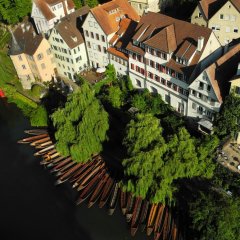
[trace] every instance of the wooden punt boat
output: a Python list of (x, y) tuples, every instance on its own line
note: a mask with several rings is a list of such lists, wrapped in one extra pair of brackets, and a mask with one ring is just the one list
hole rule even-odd
[(58, 185), (68, 180), (71, 176), (75, 172), (81, 167), (82, 167), (83, 164), (82, 163), (78, 163), (78, 164), (74, 166), (67, 171), (60, 177), (59, 178), (56, 182), (55, 185)]
[(123, 215), (124, 215), (126, 214), (127, 204), (128, 193), (121, 190), (120, 193), (120, 205)]
[(169, 231), (169, 237), (167, 238), (172, 239), (174, 228), (175, 220), (174, 222), (174, 218), (175, 217), (171, 216), (170, 231), (169, 229), (170, 233)]
[(133, 210), (135, 202), (135, 197), (130, 194), (129, 196), (129, 200), (127, 205), (126, 216), (126, 221), (129, 222), (131, 221), (133, 213)]
[(37, 140), (35, 141), (30, 144), (32, 146), (36, 146), (42, 143), (46, 142), (50, 140), (50, 137), (45, 137), (47, 138), (43, 138), (39, 140)]
[(81, 173), (83, 174), (80, 174), (78, 178), (73, 185), (73, 188), (77, 187), (83, 180), (84, 178), (85, 180), (86, 175), (87, 177), (89, 173), (91, 173), (96, 166), (97, 165), (91, 164), (86, 170)]
[(48, 160), (54, 160), (55, 158), (60, 156), (60, 153), (59, 152), (55, 152), (55, 153), (48, 155), (47, 161)]
[(103, 193), (102, 193), (99, 205), (99, 208), (102, 208), (106, 203), (110, 196), (110, 193), (114, 184), (114, 181), (110, 176), (108, 180), (106, 183), (106, 184), (103, 189)]
[(54, 147), (54, 149), (43, 155), (42, 158), (45, 160), (50, 160), (52, 155), (53, 154), (57, 153), (57, 151)]
[(94, 190), (97, 184), (98, 184), (104, 173), (104, 172), (103, 170), (102, 174), (98, 175), (95, 176), (90, 182), (88, 186), (84, 189), (80, 195), (78, 200), (77, 201), (77, 205), (79, 204), (89, 197), (90, 195)]
[(116, 206), (118, 198), (119, 190), (119, 184), (116, 182), (112, 190), (112, 192), (110, 198), (108, 213), (110, 215), (112, 215), (114, 213)]
[(34, 156), (39, 156), (45, 154), (47, 154), (45, 153), (49, 151), (55, 147), (55, 145), (50, 145), (52, 146), (49, 146), (35, 153)]
[(71, 160), (69, 163), (60, 168), (58, 172), (57, 171), (56, 176), (60, 176), (67, 172), (70, 168), (75, 166), (77, 163)]
[(161, 238), (163, 227), (160, 228), (160, 226), (163, 226), (163, 221), (165, 209), (165, 206), (161, 204), (160, 205), (158, 209), (158, 212), (157, 217), (155, 222), (154, 231), (154, 240), (159, 240), (160, 236)]
[(55, 166), (66, 159), (66, 157), (62, 156), (52, 159), (51, 158), (47, 160), (43, 160), (45, 161), (45, 165), (49, 166), (47, 167), (51, 167)]
[(88, 162), (84, 164), (83, 164), (81, 168), (75, 173), (74, 174), (74, 175), (68, 180), (72, 183), (76, 182), (83, 172), (83, 171), (88, 170), (86, 169), (92, 165), (92, 162)]
[(140, 217), (141, 207), (142, 203), (142, 199), (139, 197), (137, 197), (134, 208), (133, 213), (133, 215), (131, 225), (131, 235), (134, 236), (135, 236), (136, 233), (138, 228)]
[(90, 208), (100, 197), (102, 193), (102, 189), (103, 189), (105, 183), (106, 183), (110, 176), (108, 176), (110, 175), (106, 173), (96, 187), (96, 188), (93, 193), (89, 201), (88, 208)]
[(79, 191), (86, 187), (93, 177), (97, 174), (99, 174), (99, 170), (100, 172), (101, 170), (105, 165), (104, 161), (103, 163), (102, 163), (95, 168), (94, 168), (92, 172), (91, 171), (87, 177), (86, 175), (86, 178), (82, 181), (77, 190), (78, 191)]
[(27, 134), (32, 135), (37, 135), (44, 134), (48, 132), (47, 129), (32, 129), (31, 130), (27, 130), (23, 131)]
[(36, 146), (34, 147), (37, 149), (44, 148), (48, 146), (53, 144), (54, 143), (50, 140), (48, 141), (47, 141), (43, 143)]
[[(167, 207), (166, 206), (166, 211), (163, 227), (163, 239), (167, 239), (169, 232), (170, 228), (169, 224), (171, 221), (171, 216)], [(170, 222), (169, 220), (170, 217)]]
[(153, 230), (155, 220), (156, 216), (157, 209), (158, 205), (156, 204), (152, 204), (150, 212), (148, 219), (147, 228), (147, 235), (150, 236)]
[(143, 204), (142, 205), (141, 213), (139, 223), (140, 223), (142, 227), (142, 231), (144, 231), (145, 227), (146, 227), (147, 215), (150, 203), (148, 202), (150, 201), (144, 200)]
[(18, 143), (30, 143), (37, 140), (48, 137), (50, 135), (43, 133), (45, 134), (41, 134), (36, 136), (25, 138), (21, 140), (18, 141)]
[(67, 158), (62, 161), (61, 160), (59, 164), (59, 161), (53, 168), (51, 172), (59, 171), (61, 168), (70, 162), (72, 162), (72, 161), (71, 157), (69, 157)]

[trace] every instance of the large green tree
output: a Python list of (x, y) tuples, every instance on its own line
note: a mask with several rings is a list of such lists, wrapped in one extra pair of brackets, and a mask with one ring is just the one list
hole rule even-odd
[(57, 141), (56, 146), (57, 150), (64, 156), (71, 155), (73, 160), (80, 162), (86, 162), (90, 158), (92, 154), (98, 154), (102, 149), (102, 144), (107, 138), (107, 131), (109, 127), (108, 120), (108, 115), (100, 103), (96, 98), (92, 89), (88, 84), (84, 82), (81, 86), (79, 90), (69, 96), (66, 103), (64, 108), (60, 108), (52, 114), (53, 125), (56, 127), (55, 137)]
[(206, 240), (231, 240), (229, 239), (240, 240), (240, 230), (239, 226), (240, 218), (240, 210), (239, 212), (240, 201), (238, 198), (234, 198), (230, 196), (221, 194), (214, 191), (210, 193), (205, 193), (201, 192), (194, 201), (190, 203), (190, 215), (192, 219), (192, 228), (194, 232), (189, 239)]
[(228, 96), (227, 96), (224, 102), (221, 110), (219, 114), (217, 115), (215, 123), (216, 127), (216, 132), (219, 136), (223, 137), (227, 135), (232, 135), (237, 132), (240, 131), (240, 97), (239, 97), (232, 94)]
[(14, 24), (18, 22), (31, 11), (32, 1), (30, 0), (0, 0), (0, 14), (3, 20), (9, 24)]
[(125, 189), (132, 192), (136, 195), (144, 198), (149, 197), (152, 202), (172, 202), (174, 199), (174, 192), (177, 190), (175, 182), (180, 179), (199, 176), (208, 178), (212, 176), (214, 169), (211, 152), (216, 148), (215, 140), (211, 145), (208, 140), (198, 143), (194, 138), (193, 139), (185, 128), (180, 128), (177, 134), (175, 134), (170, 138), (168, 142), (165, 142), (162, 136), (162, 130), (159, 119), (156, 118), (149, 114), (138, 114), (135, 119), (130, 122), (127, 127), (127, 133), (123, 143), (127, 149), (128, 157), (123, 161), (124, 171), (126, 179), (125, 184)]

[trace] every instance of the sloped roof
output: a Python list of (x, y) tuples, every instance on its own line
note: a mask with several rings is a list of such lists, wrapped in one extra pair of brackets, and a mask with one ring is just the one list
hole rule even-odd
[(130, 5), (127, 0), (113, 0), (111, 1), (101, 5), (100, 4), (91, 10), (92, 13), (103, 30), (107, 35), (118, 31), (120, 21), (119, 20), (124, 17), (126, 17), (135, 21), (139, 21), (139, 17), (135, 10)]
[(107, 49), (108, 52), (125, 60), (128, 60), (128, 55), (127, 54), (117, 50), (118, 49), (116, 49), (112, 47), (111, 47)]
[(222, 103), (222, 102), (224, 98), (228, 93), (230, 88), (230, 81), (232, 78), (236, 73), (237, 68), (240, 61), (240, 44), (238, 44), (233, 47), (226, 53), (214, 63), (207, 68), (206, 71), (215, 93), (219, 102)]
[[(81, 25), (78, 20), (80, 20), (80, 16), (86, 16), (90, 10), (91, 9), (87, 6), (86, 6), (79, 9), (63, 18), (61, 20), (55, 27), (58, 32), (66, 43), (71, 49), (76, 47), (84, 42), (84, 40), (79, 28)], [(81, 23), (83, 23), (83, 19), (82, 18)]]
[[(36, 5), (40, 10), (44, 16), (47, 20), (50, 20), (56, 17), (54, 13), (53, 13), (49, 7), (49, 5), (54, 5), (62, 2), (64, 9), (66, 15), (66, 7), (64, 1), (65, 0), (34, 0), (34, 1)], [(73, 1), (71, 0), (67, 0), (67, 7), (69, 10), (74, 8), (75, 6)]]
[[(212, 30), (207, 28), (176, 19), (159, 13), (148, 12), (147, 14), (143, 15), (136, 29), (132, 40), (136, 40), (140, 42), (144, 42), (147, 46), (149, 44), (155, 48), (161, 50), (165, 49), (167, 53), (171, 50), (175, 52), (174, 50), (188, 53), (187, 54), (186, 57), (190, 58), (191, 53), (192, 53), (197, 45), (198, 38), (202, 37), (204, 38), (204, 42), (202, 50), (200, 52), (196, 51), (191, 61), (187, 67), (176, 62), (174, 58), (171, 59), (166, 65), (166, 66), (186, 75), (188, 77), (190, 76), (199, 61), (211, 34)], [(137, 46), (133, 45), (132, 41), (127, 45), (127, 49), (131, 51), (144, 54), (144, 50)], [(191, 43), (191, 47), (188, 49), (189, 45), (185, 41), (187, 40)], [(159, 33), (163, 30), (163, 36)]]
[(43, 39), (43, 36), (41, 35), (37, 35), (34, 28), (30, 22), (24, 22), (20, 24), (19, 25), (13, 34), (16, 40), (18, 46), (16, 48), (16, 45), (13, 38), (10, 46), (9, 55), (17, 55), (23, 53), (27, 54), (28, 55), (33, 56), (36, 51), (41, 43)]

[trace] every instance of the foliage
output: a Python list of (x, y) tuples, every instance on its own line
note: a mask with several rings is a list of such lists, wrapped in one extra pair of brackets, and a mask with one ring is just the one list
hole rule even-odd
[(87, 5), (91, 8), (92, 8), (98, 5), (99, 3), (99, 1), (97, 0), (82, 0), (82, 5)]
[[(238, 198), (233, 198), (229, 196), (222, 195), (213, 191), (214, 192), (208, 193), (200, 193), (197, 197), (195, 201), (190, 204), (190, 215), (192, 218), (192, 227), (194, 230), (197, 237), (193, 239), (204, 240), (227, 240), (231, 239), (240, 240), (240, 230), (239, 225), (240, 217), (240, 213), (239, 209), (240, 201)], [(191, 234), (191, 240), (193, 237)]]
[(45, 106), (39, 105), (37, 108), (32, 111), (31, 112), (30, 123), (31, 121), (31, 126), (42, 127), (48, 126), (48, 115), (46, 109), (43, 107)]
[(110, 86), (108, 89), (108, 95), (106, 96), (106, 100), (115, 108), (120, 108), (122, 106), (123, 102), (123, 95), (121, 89), (117, 86)]
[(237, 96), (230, 94), (232, 95), (227, 96), (224, 102), (221, 110), (219, 114), (217, 115), (215, 123), (216, 127), (216, 132), (221, 138), (227, 135), (232, 135), (237, 132), (240, 131), (240, 123), (239, 125), (240, 119), (240, 98)]
[(66, 103), (64, 108), (60, 108), (53, 113), (51, 117), (53, 121), (54, 127), (56, 128), (55, 137), (57, 141), (56, 147), (59, 152), (64, 156), (71, 155), (73, 160), (80, 162), (86, 162), (90, 158), (92, 154), (98, 154), (102, 149), (102, 143), (106, 140), (107, 136), (106, 133), (109, 127), (108, 120), (108, 115), (98, 101), (94, 95), (94, 92), (91, 88), (87, 83), (83, 83), (81, 86), (79, 91), (77, 91), (69, 96)]
[(78, 9), (82, 7), (82, 1), (80, 0), (73, 0), (75, 5), (76, 9)]
[(132, 96), (131, 103), (132, 106), (139, 109), (140, 112), (145, 113), (151, 113), (155, 115), (162, 113), (164, 113), (168, 108), (167, 104), (164, 103), (160, 95), (151, 93), (146, 89), (144, 91), (140, 92), (134, 92), (136, 93)]
[(162, 157), (166, 150), (166, 145), (164, 140), (161, 134), (163, 129), (160, 126), (160, 121), (156, 118), (150, 114), (137, 114), (135, 119), (130, 121), (127, 127), (127, 131), (126, 136), (123, 143), (127, 149), (129, 157), (123, 161), (124, 171), (126, 178), (124, 185), (124, 189), (144, 198), (149, 194), (155, 195), (154, 194), (159, 187), (158, 180), (159, 182), (158, 173), (163, 164), (163, 160)]
[(108, 64), (108, 65), (105, 72), (106, 78), (111, 79), (113, 81), (117, 80), (116, 71), (113, 64)]
[(0, 0), (0, 14), (4, 21), (9, 24), (14, 24), (18, 22), (31, 11), (32, 1), (30, 0), (10, 0), (12, 1), (6, 0)]
[(167, 143), (163, 139), (159, 120), (150, 114), (137, 114), (135, 119), (128, 124), (126, 136), (123, 143), (127, 149), (128, 157), (123, 162), (125, 177), (126, 175), (125, 189), (144, 198), (148, 196), (152, 202), (172, 202), (174, 199), (174, 193), (177, 189), (175, 184), (178, 179), (189, 178), (197, 176), (211, 178), (214, 170), (214, 165), (212, 161), (212, 154), (218, 142), (215, 138), (207, 139), (201, 142), (197, 142), (196, 139), (192, 138), (185, 128), (180, 128), (177, 133), (173, 135)]

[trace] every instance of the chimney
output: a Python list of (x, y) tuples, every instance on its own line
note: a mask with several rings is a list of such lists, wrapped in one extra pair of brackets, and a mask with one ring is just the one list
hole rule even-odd
[(204, 45), (204, 37), (202, 36), (200, 37), (198, 37), (197, 50), (198, 51), (200, 52), (202, 49)]

